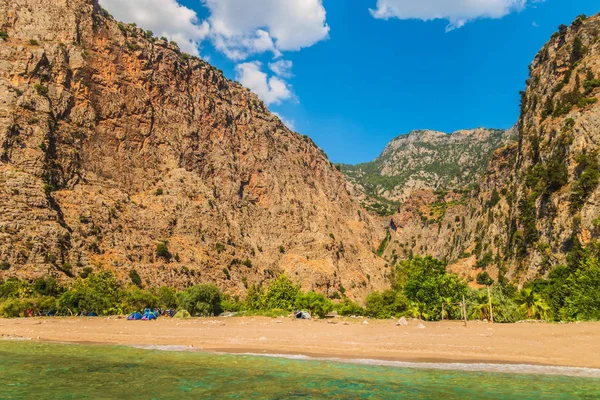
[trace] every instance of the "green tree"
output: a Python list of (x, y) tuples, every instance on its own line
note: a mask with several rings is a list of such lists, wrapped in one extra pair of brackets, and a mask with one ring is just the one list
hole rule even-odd
[(33, 287), (36, 293), (37, 293), (41, 296), (47, 296), (56, 297), (60, 295), (60, 294), (64, 292), (64, 288), (60, 286), (55, 278), (51, 276), (45, 278), (41, 277), (36, 279), (34, 283)]
[(542, 294), (548, 305), (550, 314), (554, 320), (567, 320), (572, 319), (566, 306), (567, 299), (571, 296), (572, 289), (569, 281), (571, 274), (571, 270), (565, 266), (558, 266), (549, 272), (547, 283), (546, 281), (544, 286)]
[(406, 312), (409, 307), (409, 301), (403, 293), (391, 290), (387, 290), (382, 292), (373, 292), (367, 297), (366, 306), (366, 315), (375, 318), (386, 319), (386, 318), (402, 316)]
[(230, 312), (237, 312), (241, 311), (244, 307), (244, 303), (239, 300), (238, 296), (232, 296), (228, 294), (223, 295), (222, 306), (223, 311)]
[(138, 311), (148, 308), (154, 309), (158, 307), (160, 303), (157, 295), (137, 287), (127, 291), (125, 302), (129, 307), (129, 311), (135, 310)]
[(529, 319), (533, 318), (540, 319), (547, 319), (548, 312), (549, 308), (548, 306), (539, 293), (535, 292), (532, 288), (524, 288), (517, 296), (515, 300), (518, 305), (517, 311), (526, 314)]
[(600, 263), (596, 257), (590, 257), (580, 264), (580, 268), (571, 275), (568, 280), (568, 285), (570, 289), (570, 296), (566, 298), (565, 304), (568, 311), (569, 316), (577, 320), (600, 320)]
[(306, 293), (298, 293), (296, 300), (296, 308), (304, 310), (308, 310), (312, 315), (317, 315), (321, 318), (324, 318), (333, 308), (333, 303), (323, 295), (313, 292)]
[(171, 309), (176, 309), (178, 305), (177, 293), (175, 289), (165, 286), (163, 286), (158, 289), (157, 294), (159, 305), (164, 308)]
[(64, 312), (68, 310), (74, 313), (81, 311), (92, 312), (102, 315), (121, 314), (123, 310), (121, 302), (122, 298), (122, 288), (112, 272), (106, 270), (102, 270), (97, 273), (91, 273), (86, 280), (78, 279), (72, 288), (62, 294), (58, 301), (59, 308)]
[(336, 305), (336, 308), (339, 314), (343, 316), (348, 316), (352, 315), (361, 316), (365, 314), (365, 310), (357, 304), (353, 302), (346, 297), (342, 302)]
[(546, 192), (551, 193), (555, 192), (559, 190), (568, 183), (568, 169), (564, 150), (558, 149), (553, 151), (548, 161), (544, 172), (545, 188)]
[(466, 285), (457, 275), (451, 274), (447, 274), (445, 264), (441, 261), (428, 256), (424, 258), (420, 257), (416, 257), (411, 260), (401, 262), (396, 269), (395, 278), (395, 287), (402, 291), (410, 301), (418, 303), (420, 308), (420, 314), (429, 318), (440, 318), (441, 304), (445, 301), (458, 302), (462, 301), (462, 296), (468, 294), (468, 289)]
[(20, 297), (24, 294), (28, 295), (28, 293), (32, 291), (29, 284), (26, 282), (20, 281), (15, 278), (10, 278), (5, 282), (0, 285), (0, 299), (16, 298)]
[(264, 305), (268, 310), (277, 309), (292, 311), (297, 297), (300, 292), (300, 288), (289, 279), (286, 274), (283, 274), (270, 285), (264, 296)]
[(587, 50), (583, 44), (583, 43), (579, 36), (576, 36), (574, 41), (572, 50), (571, 59), (572, 63), (576, 63), (577, 62), (583, 58)]
[(245, 305), (245, 309), (254, 311), (261, 310), (265, 309), (264, 298), (264, 293), (263, 288), (253, 283), (248, 289), (246, 294)]
[[(481, 320), (486, 319), (490, 319), (490, 313), (489, 302), (487, 292), (480, 291), (475, 298), (475, 303), (470, 307), (469, 316), (472, 319), (479, 319)], [(494, 304), (491, 305), (494, 307)]]
[(209, 284), (203, 284), (201, 285), (197, 285), (187, 288), (180, 296), (180, 304), (182, 308), (188, 311), (191, 315), (206, 316), (210, 316), (219, 315), (222, 311), (221, 304), (222, 298), (222, 294), (216, 286)]

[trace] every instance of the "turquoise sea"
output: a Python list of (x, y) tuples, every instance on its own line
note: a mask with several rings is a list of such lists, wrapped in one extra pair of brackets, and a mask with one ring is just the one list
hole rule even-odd
[(224, 355), (187, 351), (165, 351), (113, 346), (62, 344), (21, 341), (0, 341), (0, 399), (7, 399), (202, 399), (285, 399), (289, 398), (330, 399), (600, 399), (600, 379), (596, 378), (458, 371), (367, 365), (329, 361), (303, 360), (245, 355)]

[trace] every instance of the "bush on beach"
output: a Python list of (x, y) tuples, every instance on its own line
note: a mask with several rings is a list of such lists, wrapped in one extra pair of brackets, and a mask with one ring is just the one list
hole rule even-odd
[[(477, 290), (471, 289), (458, 276), (448, 273), (444, 263), (431, 257), (416, 257), (397, 263), (390, 275), (392, 289), (368, 294), (365, 308), (347, 298), (345, 289), (335, 292), (336, 303), (322, 294), (304, 291), (284, 273), (264, 287), (259, 284), (248, 285), (245, 299), (223, 293), (213, 284), (194, 285), (181, 292), (169, 287), (141, 289), (137, 284), (122, 285), (110, 270), (98, 270), (76, 278), (70, 287), (61, 286), (54, 277), (39, 278), (33, 281), (19, 280), (13, 277), (0, 282), (0, 316), (12, 318), (34, 315), (73, 315), (93, 313), (100, 315), (121, 315), (146, 308), (154, 308), (184, 310), (194, 316), (216, 316), (224, 311), (252, 315), (278, 316), (287, 315), (294, 310), (308, 310), (313, 316), (324, 317), (332, 310), (343, 316), (363, 316), (382, 319), (402, 317), (416, 317), (428, 320), (439, 320), (442, 316), (441, 304), (445, 303), (444, 318), (461, 319), (460, 303), (465, 297), (467, 305), (467, 314), (470, 318), (483, 319), (490, 317), (487, 289)], [(600, 264), (596, 252), (578, 247), (577, 254), (571, 253), (567, 266), (554, 267), (547, 280), (530, 281), (521, 292), (501, 277), (491, 285), (493, 311), (495, 322), (513, 322), (524, 319), (544, 319), (555, 321), (600, 320)]]

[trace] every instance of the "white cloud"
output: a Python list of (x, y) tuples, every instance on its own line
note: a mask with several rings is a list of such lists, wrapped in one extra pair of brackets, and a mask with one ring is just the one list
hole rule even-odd
[(292, 61), (286, 60), (279, 60), (269, 64), (269, 68), (277, 75), (285, 78), (289, 78), (293, 76), (292, 72), (291, 72), (293, 65)]
[(177, 42), (182, 50), (195, 55), (199, 55), (199, 48), (203, 40), (210, 40), (216, 49), (233, 61), (241, 62), (253, 55), (272, 53), (275, 60), (267, 65), (273, 74), (262, 71), (263, 65), (257, 62), (248, 62), (240, 64), (236, 67), (237, 79), (247, 87), (254, 91), (268, 104), (276, 104), (294, 97), (288, 84), (285, 79), (293, 77), (291, 70), (294, 64), (289, 60), (278, 59), (287, 51), (297, 51), (310, 46), (328, 37), (330, 29), (326, 22), (326, 11), (321, 0), (198, 0), (208, 9), (208, 16), (205, 21), (200, 21), (195, 11), (180, 4), (180, 0), (99, 0), (102, 6), (114, 15), (116, 19), (126, 22), (134, 22), (142, 28), (152, 30), (156, 36), (165, 36)]
[(273, 114), (279, 118), (290, 130), (295, 131), (295, 122), (292, 120), (290, 120), (280, 115), (279, 113), (275, 112), (272, 111), (272, 115)]
[(200, 22), (195, 11), (181, 5), (175, 0), (100, 0), (100, 4), (106, 9), (118, 20), (125, 22), (134, 22), (142, 28), (148, 30), (152, 30), (156, 36), (164, 36), (177, 42), (182, 50), (193, 55), (199, 55), (199, 45), (207, 36), (209, 32), (209, 24), (205, 22)]
[(426, 21), (437, 19), (444, 19), (449, 21), (447, 31), (462, 27), (468, 22), (480, 18), (501, 18), (515, 11), (520, 11), (525, 7), (527, 2), (537, 2), (540, 0), (417, 0), (377, 0), (377, 8), (369, 10), (375, 18), (384, 19), (396, 18), (403, 19), (420, 19)]
[(221, 51), (232, 60), (240, 61), (253, 54), (258, 54), (270, 51), (277, 57), (281, 56), (281, 51), (296, 51), (314, 44), (328, 37), (330, 27), (326, 23), (326, 12), (320, 0), (201, 0), (210, 11), (209, 20), (211, 37), (215, 47)]
[(269, 77), (266, 73), (261, 70), (263, 64), (257, 61), (240, 64), (236, 66), (237, 79), (241, 84), (250, 89), (260, 97), (267, 105), (274, 104), (279, 104), (283, 101), (294, 97), (286, 82), (274, 76)]

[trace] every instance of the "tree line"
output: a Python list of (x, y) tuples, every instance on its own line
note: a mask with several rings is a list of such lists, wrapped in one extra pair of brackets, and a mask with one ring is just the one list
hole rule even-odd
[[(459, 303), (466, 299), (468, 319), (490, 319), (488, 291), (471, 289), (463, 279), (447, 272), (445, 263), (432, 257), (416, 257), (398, 263), (391, 274), (391, 289), (369, 294), (363, 307), (343, 295), (342, 299), (334, 301), (317, 292), (304, 292), (285, 273), (267, 285), (250, 285), (244, 299), (222, 292), (213, 284), (203, 284), (191, 286), (181, 292), (167, 286), (143, 289), (134, 284), (122, 285), (111, 271), (105, 270), (89, 273), (85, 278), (80, 277), (69, 287), (61, 286), (53, 277), (39, 278), (33, 281), (20, 280), (13, 278), (0, 282), (0, 317), (16, 317), (30, 315), (76, 315), (82, 312), (103, 315), (121, 315), (146, 308), (186, 310), (193, 316), (212, 316), (227, 312), (237, 312), (249, 315), (284, 315), (294, 310), (306, 310), (315, 316), (323, 317), (333, 310), (344, 316), (352, 315), (383, 319), (402, 316), (432, 320), (461, 318)], [(557, 321), (600, 320), (600, 263), (597, 256), (588, 250), (581, 249), (570, 257), (569, 266), (557, 267), (550, 273), (548, 280), (534, 280), (520, 290), (502, 278), (497, 284), (487, 277), (485, 283), (491, 285), (491, 302), (495, 322), (513, 322), (524, 319), (540, 319)], [(447, 304), (444, 308), (442, 317), (442, 302)], [(130, 274), (133, 283), (136, 274)]]

